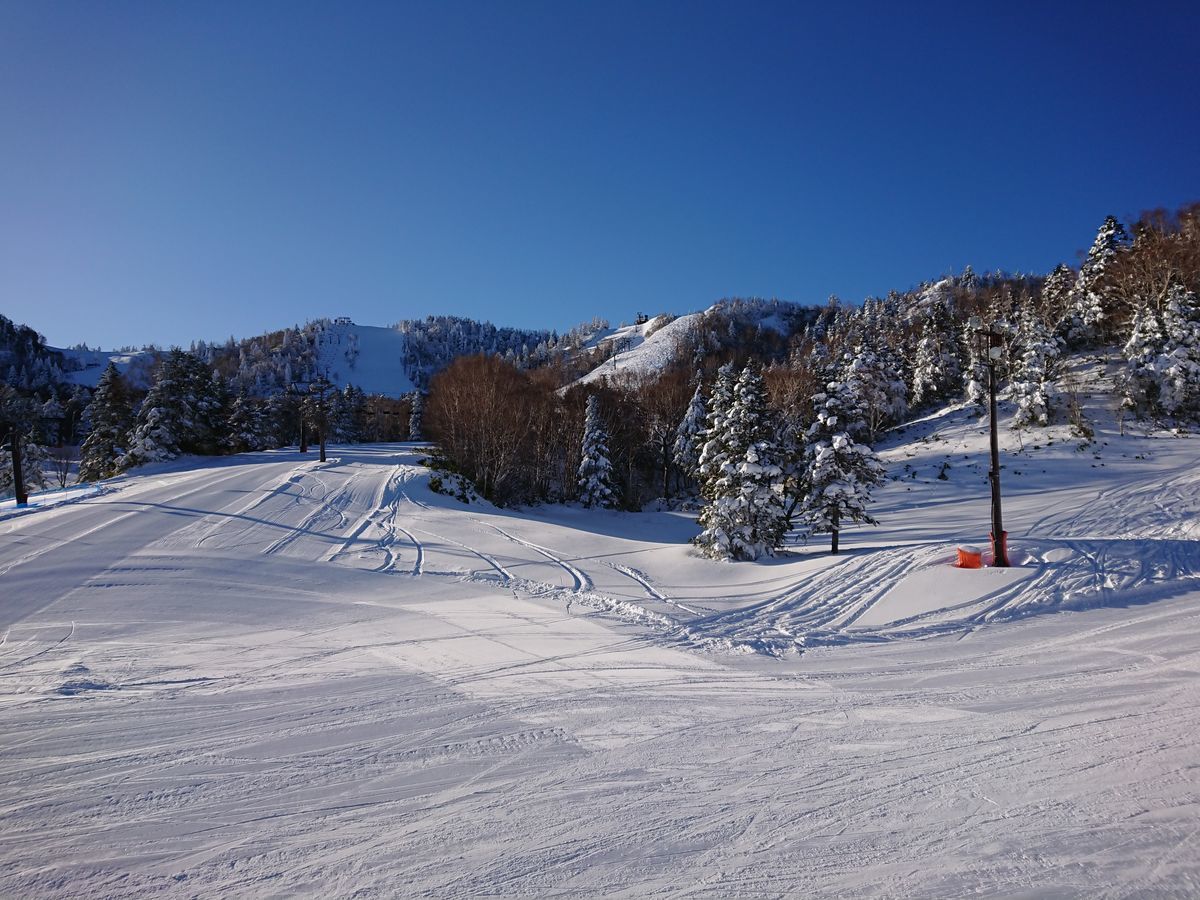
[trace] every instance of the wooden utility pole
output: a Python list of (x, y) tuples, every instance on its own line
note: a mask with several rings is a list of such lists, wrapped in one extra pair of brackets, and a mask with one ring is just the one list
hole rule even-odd
[(24, 483), (20, 433), (16, 424), (11, 424), (11, 456), (13, 471), (14, 494), (16, 503), (20, 507), (28, 504), (28, 497)]
[(990, 536), (993, 554), (993, 567), (1010, 567), (1007, 551), (1007, 535), (1003, 528), (1000, 477), (1000, 463), (998, 443), (997, 402), (997, 385), (996, 366), (1003, 352), (1003, 331), (994, 323), (984, 327), (981, 319), (974, 315), (969, 321), (969, 326), (976, 336), (978, 349), (983, 352), (989, 372), (990, 446), (991, 465), (989, 476), (991, 487), (991, 510), (992, 528)]
[(28, 427), (27, 423), (31, 420), (33, 412), (32, 406), (7, 385), (0, 384), (0, 437), (4, 434), (6, 428), (10, 436), (14, 491), (17, 506), (27, 505), (28, 499), (24, 481), (21, 448), (21, 435), (22, 427)]

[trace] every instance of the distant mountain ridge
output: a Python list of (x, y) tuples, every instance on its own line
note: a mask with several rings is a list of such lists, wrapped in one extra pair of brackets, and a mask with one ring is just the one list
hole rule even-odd
[[(599, 317), (560, 334), (553, 330), (511, 328), (454, 316), (430, 316), (385, 326), (362, 325), (345, 316), (320, 319), (254, 337), (218, 343), (193, 342), (189, 350), (249, 394), (263, 397), (323, 376), (341, 388), (351, 384), (367, 393), (397, 398), (427, 387), (430, 377), (459, 356), (481, 353), (498, 355), (525, 369), (559, 364), (568, 370), (568, 383), (588, 384), (603, 380), (652, 377), (676, 363), (685, 363), (702, 348), (749, 338), (758, 330), (767, 330), (784, 339), (816, 317), (816, 308), (775, 300), (722, 300), (705, 310), (678, 316), (661, 314), (614, 328)], [(45, 350), (60, 362), (53, 376), (72, 384), (94, 387), (109, 361), (137, 388), (146, 389), (160, 349), (105, 351), (85, 347)]]

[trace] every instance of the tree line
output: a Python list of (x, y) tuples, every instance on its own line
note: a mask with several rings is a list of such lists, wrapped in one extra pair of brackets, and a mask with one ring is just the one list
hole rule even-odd
[[(146, 396), (110, 365), (94, 392), (55, 379), (59, 359), (30, 329), (0, 328), (12, 402), (23, 404), (4, 440), (17, 433), (32, 449), (26, 459), (33, 470), (47, 468), (43, 448), (83, 441), (80, 474), (89, 480), (183, 453), (226, 453), (298, 443), (306, 426), (335, 441), (403, 439), (422, 432), (437, 441), (440, 467), (498, 505), (572, 501), (637, 510), (656, 498), (692, 499), (704, 508), (704, 531), (745, 555), (772, 552), (780, 532), (801, 523), (833, 533), (848, 521), (867, 521), (870, 486), (876, 482), (870, 447), (912, 413), (947, 402), (983, 403), (987, 362), (967, 323), (977, 315), (1002, 336), (999, 359), (993, 361), (1018, 428), (1036, 428), (1066, 416), (1086, 435), (1088, 428), (1078, 408), (1055, 388), (1068, 353), (1103, 353), (1116, 360), (1116, 399), (1128, 413), (1184, 427), (1200, 418), (1200, 205), (1145, 214), (1128, 227), (1109, 216), (1077, 268), (1063, 263), (1046, 275), (976, 274), (970, 270), (852, 306), (833, 299), (817, 308), (772, 301), (722, 301), (677, 340), (672, 362), (661, 370), (576, 384), (577, 377), (616, 348), (587, 344), (588, 325), (563, 335), (500, 329), (434, 316), (406, 332), (432, 367), (423, 403), (366, 396), (353, 387), (323, 389), (318, 400), (293, 385), (320, 383), (317, 360), (325, 325), (319, 322), (246, 341), (159, 353)], [(729, 520), (733, 507), (774, 510), (776, 495), (782, 518)], [(812, 497), (844, 497), (846, 505), (820, 513)]]
[[(571, 501), (636, 510), (653, 498), (696, 497), (701, 504), (699, 545), (714, 556), (751, 558), (775, 552), (787, 531), (804, 524), (811, 533), (829, 533), (836, 552), (838, 531), (850, 522), (869, 522), (870, 491), (884, 477), (872, 445), (913, 413), (955, 400), (983, 406), (988, 365), (994, 366), (1016, 428), (1037, 428), (1067, 417), (1084, 438), (1091, 432), (1078, 407), (1056, 387), (1068, 353), (1100, 353), (1115, 361), (1116, 402), (1133, 414), (1183, 426), (1200, 419), (1200, 204), (1177, 211), (1146, 213), (1128, 229), (1111, 216), (1103, 222), (1077, 270), (1063, 263), (1046, 275), (961, 273), (852, 307), (837, 300), (793, 315), (791, 335), (774, 341), (743, 323), (739, 340), (729, 322), (707, 321), (676, 349), (674, 362), (661, 372), (566, 386), (553, 367), (530, 372), (485, 353), (457, 359), (429, 382), (428, 424), (445, 468), (497, 504)], [(970, 322), (976, 316), (999, 336), (998, 359), (988, 356)]]

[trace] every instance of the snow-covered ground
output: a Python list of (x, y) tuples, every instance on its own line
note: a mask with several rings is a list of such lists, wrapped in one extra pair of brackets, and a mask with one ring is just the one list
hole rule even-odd
[(685, 542), (697, 528), (679, 513), (622, 514), (559, 508), (507, 512), (431, 494), (416, 446), (336, 447), (325, 465), (286, 451), (171, 464), (114, 481), (97, 497), (0, 522), (0, 896), (582, 895), (745, 896), (1194, 896), (1200, 889), (1200, 642), (1197, 438), (1127, 432), (1095, 405), (1096, 444), (1084, 448), (1061, 427), (1005, 455), (1005, 512), (1016, 568), (963, 571), (948, 566), (957, 542), (983, 543), (988, 525), (983, 422), (956, 408), (910, 426), (885, 453), (893, 476), (875, 507), (882, 526), (846, 533), (843, 556), (828, 557), (822, 538), (768, 564), (724, 564), (692, 556)]
[(75, 502), (92, 496), (100, 492), (101, 488), (95, 485), (84, 483), (65, 487), (35, 491), (28, 494), (27, 503), (20, 505), (11, 497), (0, 501), (0, 519), (31, 513), (50, 506)]

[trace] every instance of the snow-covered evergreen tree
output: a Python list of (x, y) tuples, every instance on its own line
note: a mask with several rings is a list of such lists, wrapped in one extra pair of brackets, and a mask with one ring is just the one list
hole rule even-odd
[(814, 534), (831, 533), (831, 553), (838, 553), (839, 532), (848, 522), (877, 523), (867, 512), (871, 489), (882, 482), (884, 475), (883, 464), (869, 447), (854, 441), (845, 428), (847, 419), (853, 417), (854, 399), (846, 385), (832, 381), (825, 392), (814, 397), (816, 420), (809, 430), (807, 496), (804, 505), (804, 514)]
[(228, 385), (219, 373), (197, 358), (192, 356), (188, 361), (189, 397), (192, 404), (192, 428), (184, 451), (205, 454), (214, 454), (222, 452), (222, 441), (227, 431), (227, 424), (232, 399)]
[(1017, 354), (1012, 377), (1013, 396), (1017, 406), (1013, 424), (1018, 428), (1032, 425), (1043, 426), (1048, 425), (1050, 408), (1049, 387), (1057, 371), (1057, 363), (1060, 353), (1059, 342), (1031, 305), (1025, 305), (1017, 336)]
[(782, 487), (783, 476), (766, 401), (766, 393), (761, 376), (748, 365), (736, 381), (732, 403), (725, 418), (722, 444), (724, 460), (720, 474), (711, 484), (712, 497), (699, 516), (703, 531), (694, 541), (705, 554), (718, 559), (757, 559), (765, 555), (773, 555), (782, 542), (787, 526)]
[(87, 410), (91, 400), (91, 393), (81, 385), (77, 385), (72, 391), (65, 404), (65, 419), (63, 424), (62, 439), (69, 444), (73, 444), (91, 428)]
[(90, 429), (80, 448), (79, 481), (93, 481), (110, 477), (119, 471), (119, 462), (128, 446), (128, 437), (134, 421), (127, 388), (115, 365), (110, 362), (100, 377), (96, 390), (83, 416), (90, 424)]
[(416, 441), (422, 440), (422, 422), (424, 402), (422, 393), (418, 391), (414, 393), (412, 403), (409, 420), (409, 440)]
[(961, 340), (966, 352), (966, 362), (962, 373), (963, 395), (967, 402), (982, 406), (987, 400), (987, 385), (989, 377), (985, 360), (981, 356), (978, 337), (968, 326), (964, 326)]
[(1109, 317), (1106, 276), (1111, 265), (1121, 251), (1128, 246), (1128, 235), (1123, 225), (1112, 216), (1108, 216), (1101, 226), (1080, 270), (1068, 299), (1068, 311), (1063, 327), (1067, 343), (1074, 347), (1093, 347), (1105, 338)]
[(181, 454), (194, 425), (192, 405), (190, 401), (191, 382), (184, 358), (187, 354), (178, 349), (172, 351), (161, 361), (155, 380), (138, 413), (137, 422), (130, 435), (128, 450), (120, 462), (121, 468), (127, 469), (147, 463), (174, 459)]
[(1200, 418), (1200, 307), (1195, 294), (1176, 284), (1169, 289), (1161, 314), (1152, 304), (1144, 303), (1136, 312), (1131, 335), (1123, 350), (1127, 365), (1121, 383), (1125, 406), (1141, 414), (1162, 415), (1181, 420)]
[(1123, 399), (1122, 405), (1138, 414), (1156, 414), (1159, 410), (1160, 374), (1158, 368), (1158, 362), (1167, 346), (1165, 327), (1158, 310), (1152, 304), (1143, 304), (1136, 310), (1130, 335), (1122, 349), (1126, 362), (1126, 368), (1119, 380)]
[(723, 476), (725, 464), (729, 457), (726, 430), (726, 419), (733, 404), (736, 379), (731, 362), (719, 367), (708, 401), (708, 412), (697, 466), (701, 493), (705, 499), (713, 499), (716, 481)]
[(66, 416), (66, 410), (56, 397), (50, 396), (41, 406), (39, 413), (39, 435), (42, 443), (55, 445), (59, 445), (62, 441)]
[(923, 326), (920, 340), (917, 345), (911, 394), (913, 408), (919, 408), (937, 397), (941, 374), (938, 364), (940, 354), (938, 338), (927, 320)]
[(1176, 284), (1170, 289), (1164, 311), (1164, 327), (1166, 338), (1166, 346), (1159, 364), (1161, 381), (1159, 400), (1166, 415), (1181, 419), (1200, 417), (1200, 305), (1195, 294)]
[(900, 421), (907, 412), (907, 389), (898, 363), (890, 353), (859, 344), (847, 357), (841, 378), (845, 388), (855, 396), (863, 425), (860, 433), (850, 432), (852, 437), (874, 442), (884, 429)]
[(913, 362), (912, 387), (910, 393), (911, 404), (915, 408), (950, 397), (957, 393), (962, 376), (962, 361), (958, 352), (959, 342), (955, 340), (949, 309), (940, 305), (932, 308), (929, 316), (923, 323)]
[(1043, 319), (1057, 330), (1061, 328), (1061, 324), (1070, 312), (1071, 296), (1075, 281), (1075, 274), (1067, 264), (1059, 264), (1047, 277), (1041, 289), (1040, 306)]
[(697, 479), (702, 436), (704, 431), (707, 411), (702, 382), (698, 381), (697, 386), (683, 418), (677, 427), (673, 449), (673, 458), (676, 465), (685, 478), (692, 480)]
[(360, 440), (364, 424), (365, 408), (365, 394), (361, 389), (348, 384), (342, 391), (332, 393), (330, 419), (331, 439), (340, 443), (352, 443)]
[(227, 452), (236, 453), (265, 449), (266, 443), (263, 433), (263, 418), (260, 404), (242, 391), (235, 398), (230, 408), (226, 433), (221, 445)]
[(611, 464), (608, 456), (607, 433), (600, 416), (598, 397), (593, 394), (588, 397), (586, 410), (581, 459), (577, 479), (580, 501), (586, 508), (597, 507), (610, 508), (617, 505), (611, 479)]

